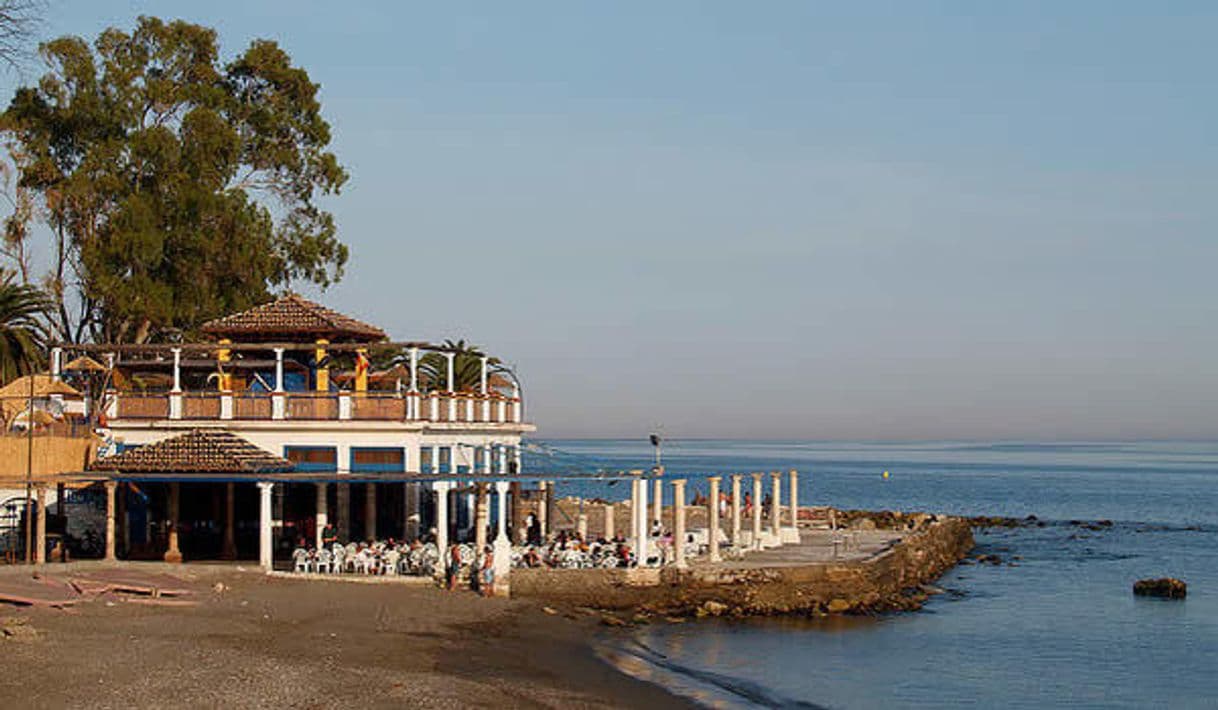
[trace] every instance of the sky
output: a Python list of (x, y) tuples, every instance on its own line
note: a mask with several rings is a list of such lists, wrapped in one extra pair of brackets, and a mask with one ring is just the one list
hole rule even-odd
[[(327, 202), (352, 253), (345, 280), (318, 297), (331, 306), (385, 327), (397, 340), (466, 338), (516, 366), (524, 385), (527, 413), (543, 437), (642, 437), (659, 425), (669, 438), (1054, 440), (1218, 437), (1218, 94), (1216, 85), (1218, 6), (1210, 2), (576, 2), (117, 2), (50, 0), (44, 37), (70, 33), (92, 38), (108, 25), (130, 28), (141, 13), (216, 26), (227, 58), (256, 38), (274, 38), (319, 84), (337, 155), (353, 176), (342, 195)], [(21, 77), (0, 79), (5, 95)]]

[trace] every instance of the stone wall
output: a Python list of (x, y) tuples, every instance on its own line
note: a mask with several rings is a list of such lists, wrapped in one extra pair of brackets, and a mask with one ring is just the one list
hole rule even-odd
[(921, 587), (950, 569), (974, 546), (971, 529), (966, 519), (938, 517), (921, 524), (893, 547), (866, 560), (751, 569), (697, 565), (684, 571), (673, 568), (632, 570), (614, 569), (570, 570), (535, 569), (513, 570), (511, 579), (512, 595), (551, 603), (611, 610), (641, 610), (665, 614), (713, 614), (755, 615), (784, 614), (855, 613), (918, 608), (927, 596)]

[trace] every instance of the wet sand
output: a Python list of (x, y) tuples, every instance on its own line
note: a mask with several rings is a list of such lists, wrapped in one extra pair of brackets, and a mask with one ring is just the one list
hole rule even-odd
[(400, 584), (359, 584), (269, 578), (254, 570), (197, 566), (189, 571), (190, 606), (163, 606), (127, 601), (124, 597), (107, 595), (66, 610), (0, 606), (0, 617), (22, 617), (37, 633), (33, 640), (0, 639), (5, 672), (0, 679), (0, 694), (16, 707), (285, 707), (394, 706), (433, 707), (688, 707), (689, 703), (655, 686), (620, 673), (596, 657), (592, 644), (603, 631), (596, 618), (575, 614), (549, 614), (529, 601), (477, 598), (471, 593)]

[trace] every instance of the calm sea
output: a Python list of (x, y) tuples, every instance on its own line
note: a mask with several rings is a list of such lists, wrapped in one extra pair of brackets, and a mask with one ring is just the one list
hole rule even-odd
[[(618, 660), (631, 671), (712, 705), (724, 707), (1080, 707), (1111, 708), (1218, 707), (1218, 443), (993, 443), (857, 444), (784, 442), (684, 441), (666, 443), (663, 462), (671, 475), (688, 475), (695, 490), (701, 474), (799, 469), (801, 504), (829, 504), (846, 508), (917, 510), (971, 515), (1038, 516), (1046, 526), (979, 532), (977, 553), (995, 553), (1016, 565), (959, 567), (938, 582), (948, 593), (935, 597), (922, 612), (865, 619), (718, 621), (647, 626)], [(654, 454), (646, 441), (549, 441), (554, 450), (525, 464), (564, 470), (644, 468)], [(1163, 575), (1184, 578), (1190, 586), (1188, 599), (1175, 602), (1133, 598), (1130, 585), (1138, 578)], [(625, 498), (629, 491), (597, 484), (581, 492)], [(1070, 521), (1113, 520), (1110, 528), (1091, 532)]]

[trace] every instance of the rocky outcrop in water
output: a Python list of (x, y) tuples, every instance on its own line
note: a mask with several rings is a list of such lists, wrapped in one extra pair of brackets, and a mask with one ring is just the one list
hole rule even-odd
[(1133, 594), (1140, 596), (1148, 596), (1173, 599), (1184, 599), (1187, 594), (1187, 586), (1184, 581), (1173, 578), (1151, 578), (1137, 581), (1133, 586)]

